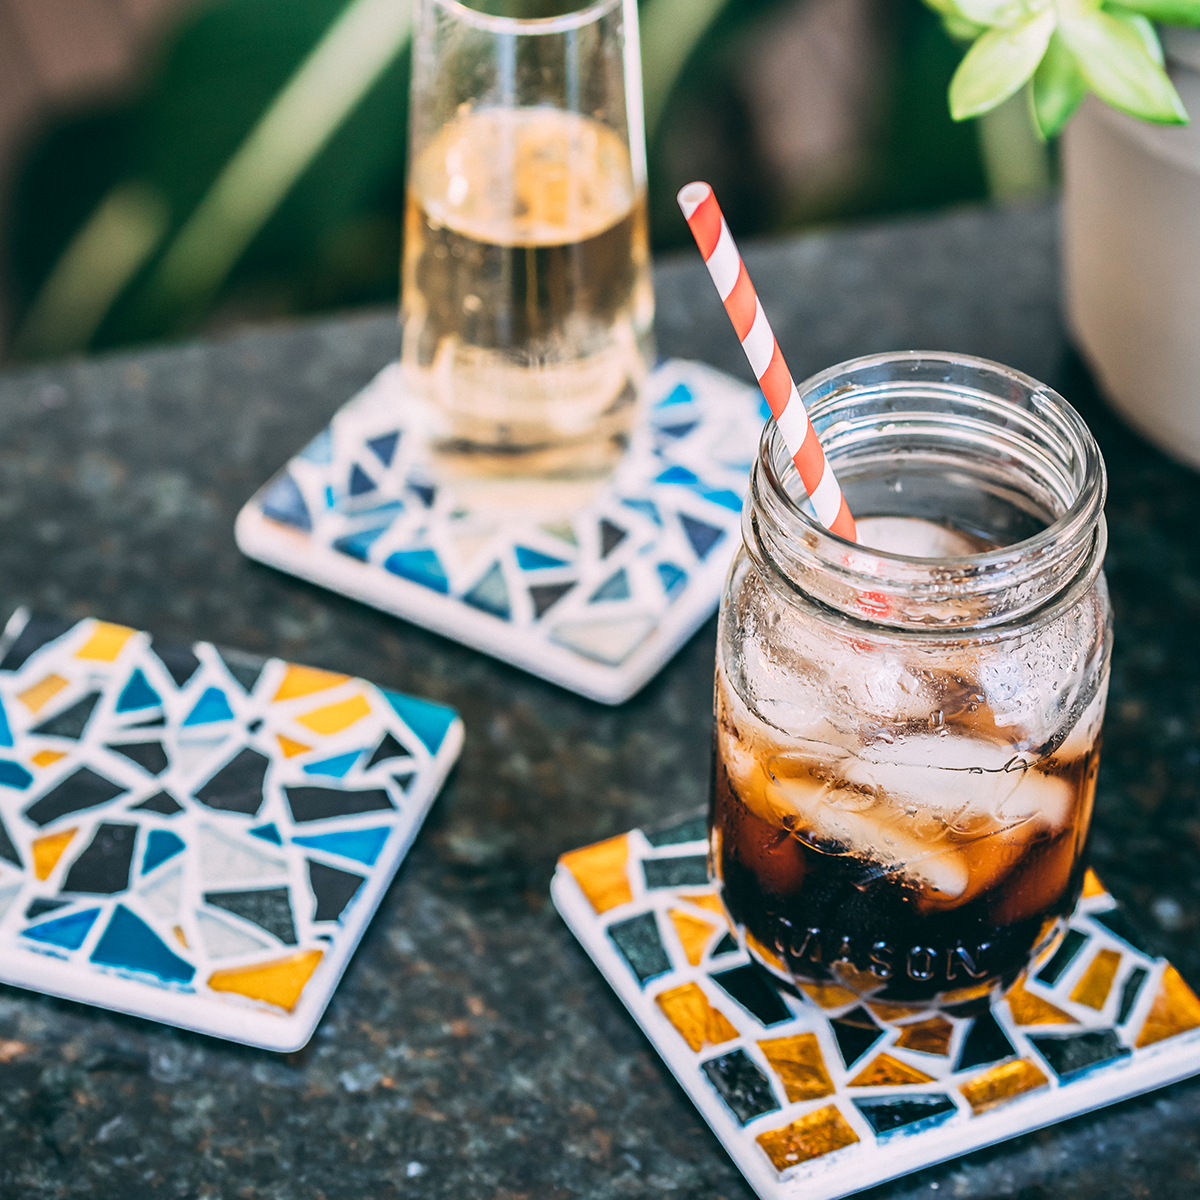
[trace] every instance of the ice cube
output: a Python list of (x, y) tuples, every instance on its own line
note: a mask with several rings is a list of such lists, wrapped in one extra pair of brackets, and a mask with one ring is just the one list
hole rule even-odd
[(857, 522), (858, 541), (861, 546), (887, 553), (923, 558), (943, 558), (960, 557), (977, 553), (982, 549), (978, 540), (955, 530), (922, 519), (905, 517), (867, 517)]

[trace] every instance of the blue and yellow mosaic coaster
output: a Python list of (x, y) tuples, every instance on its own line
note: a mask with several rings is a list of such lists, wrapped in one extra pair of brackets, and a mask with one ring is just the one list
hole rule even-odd
[(307, 1042), (368, 922), (462, 746), (462, 725), (453, 710), (340, 674), (198, 645), (165, 644), (133, 629), (92, 619), (60, 620), (17, 612), (0, 639), (0, 981), (279, 1051), (295, 1050)]
[(740, 542), (740, 510), (766, 411), (760, 393), (700, 364), (673, 360), (662, 364), (648, 379), (642, 421), (614, 478), (599, 494), (550, 521), (503, 516), (502, 508), (434, 484), (428, 469), (420, 406), (405, 394), (399, 366), (391, 365), (335, 415), (330, 425), (245, 506), (237, 519), (237, 544), (249, 556), (429, 628), (603, 703), (620, 703), (648, 682), (715, 609), (730, 560)]
[(562, 856), (552, 887), (559, 911), (652, 1042), (758, 1194), (766, 1200), (832, 1200), (909, 1172), (1200, 1072), (1200, 1001), (1169, 962), (1147, 955), (1123, 913), (1091, 872), (1067, 932), (1013, 989), (982, 1016), (963, 1018), (865, 1002), (838, 984), (788, 991), (757, 965), (730, 932), (721, 902), (707, 882), (703, 815), (655, 829), (637, 830)]

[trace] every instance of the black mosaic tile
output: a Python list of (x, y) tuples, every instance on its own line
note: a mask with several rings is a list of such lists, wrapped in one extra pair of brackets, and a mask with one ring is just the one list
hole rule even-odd
[(533, 603), (535, 619), (538, 619), (574, 587), (576, 582), (572, 580), (565, 582), (533, 586), (528, 590)]
[(150, 774), (157, 776), (169, 766), (169, 760), (161, 742), (154, 741), (141, 743), (114, 744), (107, 747), (131, 760)]
[(100, 894), (114, 894), (128, 888), (132, 859), (137, 829), (136, 825), (104, 822), (98, 826), (91, 841), (70, 867), (62, 887), (63, 892), (78, 892)]
[(859, 1006), (843, 1016), (832, 1020), (830, 1024), (846, 1067), (850, 1068), (872, 1047), (884, 1036), (885, 1032), (871, 1017), (865, 1008)]
[(627, 531), (605, 518), (601, 518), (600, 526), (601, 559), (606, 558), (627, 536)]
[(647, 889), (659, 889), (698, 886), (708, 885), (707, 859), (704, 855), (642, 860), (642, 865)]
[(1117, 1025), (1124, 1024), (1129, 1017), (1136, 1002), (1142, 986), (1148, 976), (1148, 970), (1138, 967), (1132, 971), (1123, 985), (1117, 1018)]
[(709, 977), (762, 1024), (768, 1026), (791, 1019), (792, 1014), (777, 992), (768, 973), (755, 962), (713, 974)]
[(370, 769), (380, 762), (392, 759), (409, 757), (407, 752), (391, 733), (385, 733), (363, 769)]
[(0, 858), (20, 868), (24, 866), (19, 853), (9, 834), (4, 822), (0, 818)]
[(256, 684), (267, 661), (259, 656), (238, 650), (222, 649), (217, 653), (231, 675), (244, 690), (248, 694), (252, 693)]
[(107, 803), (123, 793), (126, 789), (86, 767), (81, 767), (24, 810), (25, 817), (38, 826), (43, 826), (67, 814), (96, 807)]
[(1132, 1052), (1120, 1042), (1114, 1030), (1106, 1029), (1064, 1036), (1030, 1035), (1029, 1040), (1035, 1047), (1061, 1081), (1067, 1082), (1103, 1065), (1128, 1056)]
[(209, 892), (204, 894), (204, 902), (234, 914), (262, 928), (286, 945), (295, 945), (297, 941), (288, 891), (286, 887), (269, 888), (224, 892)]
[(739, 951), (740, 947), (730, 933), (726, 932), (714, 948), (712, 952), (713, 957)]
[(64, 711), (48, 719), (32, 729), (32, 733), (47, 736), (53, 736), (77, 740), (81, 737), (100, 698), (100, 692), (92, 692)]
[(166, 723), (165, 716), (161, 715), (140, 721), (132, 722), (125, 728), (134, 729), (157, 727), (163, 727)]
[(642, 830), (645, 836), (652, 846), (657, 847), (680, 844), (695, 841), (704, 841), (707, 837), (707, 816), (701, 812), (664, 824)]
[(913, 1133), (942, 1123), (956, 1111), (956, 1104), (944, 1093), (884, 1096), (867, 1100), (854, 1099), (854, 1103), (877, 1135), (883, 1137), (896, 1132)]
[(200, 661), (188, 644), (178, 643), (153, 638), (150, 647), (171, 676), (178, 687), (183, 687), (200, 666)]
[(0, 662), (0, 671), (17, 671), (39, 649), (74, 627), (75, 621), (35, 614), (31, 616)]
[(1071, 927), (1065, 934), (1062, 941), (1052, 957), (1036, 976), (1037, 981), (1051, 987), (1055, 985), (1089, 940), (1088, 935)]
[(146, 800), (130, 807), (130, 811), (141, 810), (156, 812), (166, 816), (172, 816), (183, 810), (183, 806), (179, 803), (165, 791), (160, 791)]
[(609, 926), (606, 932), (641, 984), (670, 970), (671, 963), (661, 941), (655, 916), (651, 911)]
[(402, 792), (406, 793), (415, 775), (415, 771), (393, 775), (393, 780)]
[(71, 902), (67, 900), (42, 898), (34, 898), (27, 907), (24, 914), (27, 920), (33, 920), (38, 917), (66, 906)]
[(1091, 914), (1092, 918), (1133, 948), (1145, 954), (1152, 954), (1145, 944), (1143, 935), (1132, 923), (1120, 907), (1104, 912)]
[(309, 880), (316, 902), (313, 921), (337, 921), (364, 882), (363, 876), (308, 860)]
[(299, 823), (365, 812), (394, 809), (394, 805), (383, 788), (352, 791), (312, 786), (297, 786), (284, 788), (293, 819)]
[(702, 1062), (701, 1068), (725, 1103), (741, 1124), (745, 1124), (756, 1117), (779, 1108), (768, 1079), (743, 1049)]
[(964, 1039), (956, 1071), (992, 1063), (1014, 1056), (1016, 1050), (989, 1010), (977, 1017)]
[(263, 802), (263, 784), (270, 759), (247, 746), (216, 773), (195, 794), (196, 798), (210, 808), (252, 815), (257, 813)]

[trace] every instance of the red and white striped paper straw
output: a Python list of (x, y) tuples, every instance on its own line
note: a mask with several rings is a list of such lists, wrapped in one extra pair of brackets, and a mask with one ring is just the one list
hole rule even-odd
[(796, 388), (769, 323), (709, 184), (695, 181), (680, 190), (677, 199), (803, 483), (818, 520), (832, 532), (852, 541), (857, 541), (856, 525)]

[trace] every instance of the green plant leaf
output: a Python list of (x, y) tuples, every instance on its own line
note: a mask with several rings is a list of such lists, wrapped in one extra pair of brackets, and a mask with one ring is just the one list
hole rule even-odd
[(1072, 53), (1057, 30), (1050, 39), (1045, 55), (1032, 77), (1031, 98), (1035, 123), (1043, 138), (1050, 139), (1059, 133), (1086, 94), (1087, 84)]
[(1056, 12), (1051, 8), (1046, 8), (1011, 26), (991, 29), (980, 37), (967, 53), (951, 81), (949, 92), (951, 115), (956, 120), (970, 119), (990, 110), (1016, 92), (1032, 75), (1044, 54), (1056, 24)]
[(1165, 67), (1165, 59), (1161, 43), (1153, 24), (1142, 14), (1119, 8), (1112, 8), (1109, 13), (1114, 19), (1122, 21), (1137, 33), (1151, 57), (1159, 67)]
[(1200, 0), (1123, 0), (1120, 5), (1105, 5), (1115, 16), (1120, 9), (1129, 10), (1143, 15), (1150, 20), (1167, 24), (1190, 26), (1200, 25)]
[(1073, 54), (1089, 87), (1113, 107), (1145, 120), (1166, 124), (1185, 124), (1189, 120), (1183, 104), (1166, 74), (1147, 48), (1143, 32), (1130, 23), (1105, 12), (1096, 12), (1085, 16), (1061, 21), (1060, 34)]

